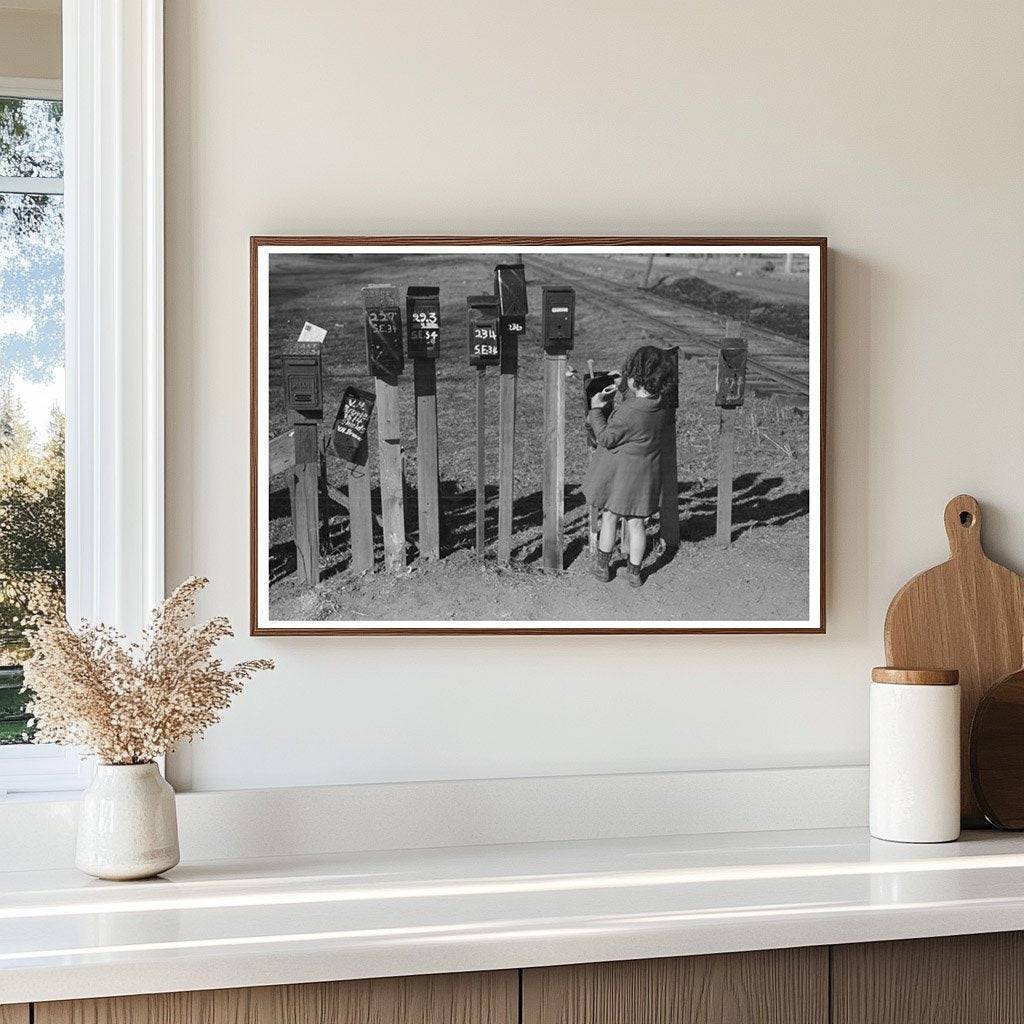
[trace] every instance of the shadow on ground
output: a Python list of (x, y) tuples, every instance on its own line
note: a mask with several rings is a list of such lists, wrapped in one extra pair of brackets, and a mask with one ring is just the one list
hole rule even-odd
[[(755, 528), (782, 525), (809, 514), (809, 490), (785, 491), (782, 477), (748, 473), (737, 477), (734, 484), (732, 540)], [(442, 526), (441, 559), (463, 550), (474, 551), (476, 538), (476, 489), (460, 489), (453, 480), (441, 483)], [(696, 481), (679, 480), (680, 535), (682, 544), (699, 543), (715, 536), (717, 520), (717, 487), (703, 487)], [(324, 495), (321, 499), (322, 578), (326, 580), (346, 570), (350, 564), (348, 512), (346, 506)], [(542, 554), (543, 492), (534, 491), (513, 500), (513, 560), (523, 565), (536, 565)], [(589, 538), (589, 512), (581, 487), (572, 484), (565, 489), (565, 527), (564, 560), (567, 569), (587, 550)], [(294, 544), (290, 539), (270, 545), (270, 584), (279, 582), (296, 571), (297, 559)], [(419, 558), (417, 491), (410, 487), (406, 490), (405, 517), (408, 561)], [(485, 487), (485, 525), (489, 549), (494, 547), (498, 527), (497, 486)], [(269, 520), (289, 520), (292, 511), (288, 488), (278, 488), (269, 495)], [(383, 562), (380, 520), (381, 502), (379, 487), (372, 492), (376, 539), (375, 554), (377, 562)], [(648, 571), (654, 573), (671, 559), (673, 552), (660, 551)], [(658, 516), (650, 521), (649, 534), (658, 535)]]

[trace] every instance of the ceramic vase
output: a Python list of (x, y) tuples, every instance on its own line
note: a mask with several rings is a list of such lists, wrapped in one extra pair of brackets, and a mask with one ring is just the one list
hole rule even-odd
[(92, 783), (81, 798), (76, 855), (76, 865), (83, 872), (102, 879), (127, 880), (152, 877), (175, 866), (180, 861), (174, 791), (164, 778), (154, 762), (136, 765), (98, 765)]

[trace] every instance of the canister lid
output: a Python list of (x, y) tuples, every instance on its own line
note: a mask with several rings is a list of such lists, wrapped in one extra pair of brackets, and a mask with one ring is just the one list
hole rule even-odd
[(958, 670), (954, 669), (922, 668), (909, 669), (889, 667), (874, 667), (871, 676), (872, 682), (891, 684), (941, 686), (957, 685), (959, 680)]

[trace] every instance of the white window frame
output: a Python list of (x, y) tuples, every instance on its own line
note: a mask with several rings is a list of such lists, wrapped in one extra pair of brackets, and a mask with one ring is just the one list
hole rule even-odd
[[(44, 87), (64, 100), (66, 465), (67, 601), (69, 620), (101, 621), (136, 636), (164, 594), (164, 443), (163, 64), (163, 0), (63, 0), (63, 81), (58, 84), (20, 80), (23, 88)], [(0, 795), (42, 794), (81, 789), (91, 776), (92, 765), (71, 749), (28, 745), (0, 749)]]

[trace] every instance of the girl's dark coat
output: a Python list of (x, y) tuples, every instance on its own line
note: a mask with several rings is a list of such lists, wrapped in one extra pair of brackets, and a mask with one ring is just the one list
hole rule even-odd
[(659, 509), (661, 488), (660, 453), (666, 416), (657, 398), (629, 397), (609, 415), (606, 408), (591, 410), (587, 416), (598, 445), (584, 480), (583, 489), (590, 505), (629, 517), (648, 517)]

